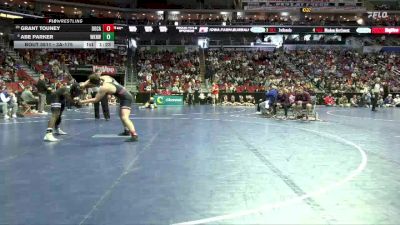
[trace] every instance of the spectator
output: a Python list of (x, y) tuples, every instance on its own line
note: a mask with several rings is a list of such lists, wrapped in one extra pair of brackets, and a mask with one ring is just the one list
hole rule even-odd
[(18, 108), (17, 99), (14, 93), (8, 91), (6, 86), (2, 86), (0, 93), (0, 104), (2, 109), (2, 113), (3, 113), (5, 119), (9, 119), (10, 118), (8, 114), (9, 111), (11, 111), (12, 118), (17, 118), (17, 114)]

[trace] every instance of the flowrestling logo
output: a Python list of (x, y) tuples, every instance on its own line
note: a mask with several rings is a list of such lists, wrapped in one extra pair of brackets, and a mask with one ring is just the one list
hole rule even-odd
[(375, 11), (373, 12), (367, 12), (368, 16), (368, 18), (379, 19), (384, 18), (388, 18), (388, 12), (384, 11)]

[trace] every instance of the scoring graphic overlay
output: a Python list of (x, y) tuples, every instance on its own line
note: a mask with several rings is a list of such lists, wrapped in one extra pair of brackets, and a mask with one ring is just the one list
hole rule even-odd
[(115, 26), (112, 20), (106, 19), (36, 19), (22, 19), (14, 21), (14, 48), (23, 48), (27, 49), (32, 48), (57, 48), (59, 49), (82, 48), (103, 49), (114, 48), (115, 33)]

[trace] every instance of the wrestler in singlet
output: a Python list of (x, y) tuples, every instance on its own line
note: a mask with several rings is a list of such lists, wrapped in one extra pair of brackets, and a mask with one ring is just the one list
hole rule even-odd
[(101, 84), (107, 83), (113, 85), (116, 89), (115, 93), (113, 93), (114, 96), (119, 99), (120, 104), (120, 108), (126, 108), (131, 109), (131, 106), (133, 101), (133, 97), (130, 93), (130, 92), (125, 89), (122, 85), (117, 82), (114, 78), (108, 77), (108, 81), (106, 81), (105, 77), (101, 77)]
[(95, 98), (80, 101), (81, 104), (94, 103), (100, 101), (103, 96), (107, 94), (111, 94), (118, 98), (120, 102), (120, 118), (122, 123), (124, 127), (124, 131), (120, 135), (128, 136), (129, 135), (132, 137), (126, 141), (137, 141), (138, 137), (133, 123), (129, 117), (131, 110), (131, 105), (133, 101), (133, 96), (120, 84), (113, 78), (109, 76), (99, 76), (95, 74), (89, 75), (89, 80), (82, 84), (83, 87), (88, 86), (100, 86), (99, 91)]

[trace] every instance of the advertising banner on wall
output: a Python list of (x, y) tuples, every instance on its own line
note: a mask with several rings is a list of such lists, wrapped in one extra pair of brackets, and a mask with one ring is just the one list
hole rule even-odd
[(183, 96), (181, 95), (156, 95), (155, 94), (154, 99), (157, 105), (182, 105), (184, 104), (183, 100)]
[(117, 73), (117, 68), (113, 66), (109, 66), (97, 65), (93, 65), (93, 72), (97, 71), (95, 70), (99, 70), (103, 73), (101, 74), (108, 75), (116, 75)]

